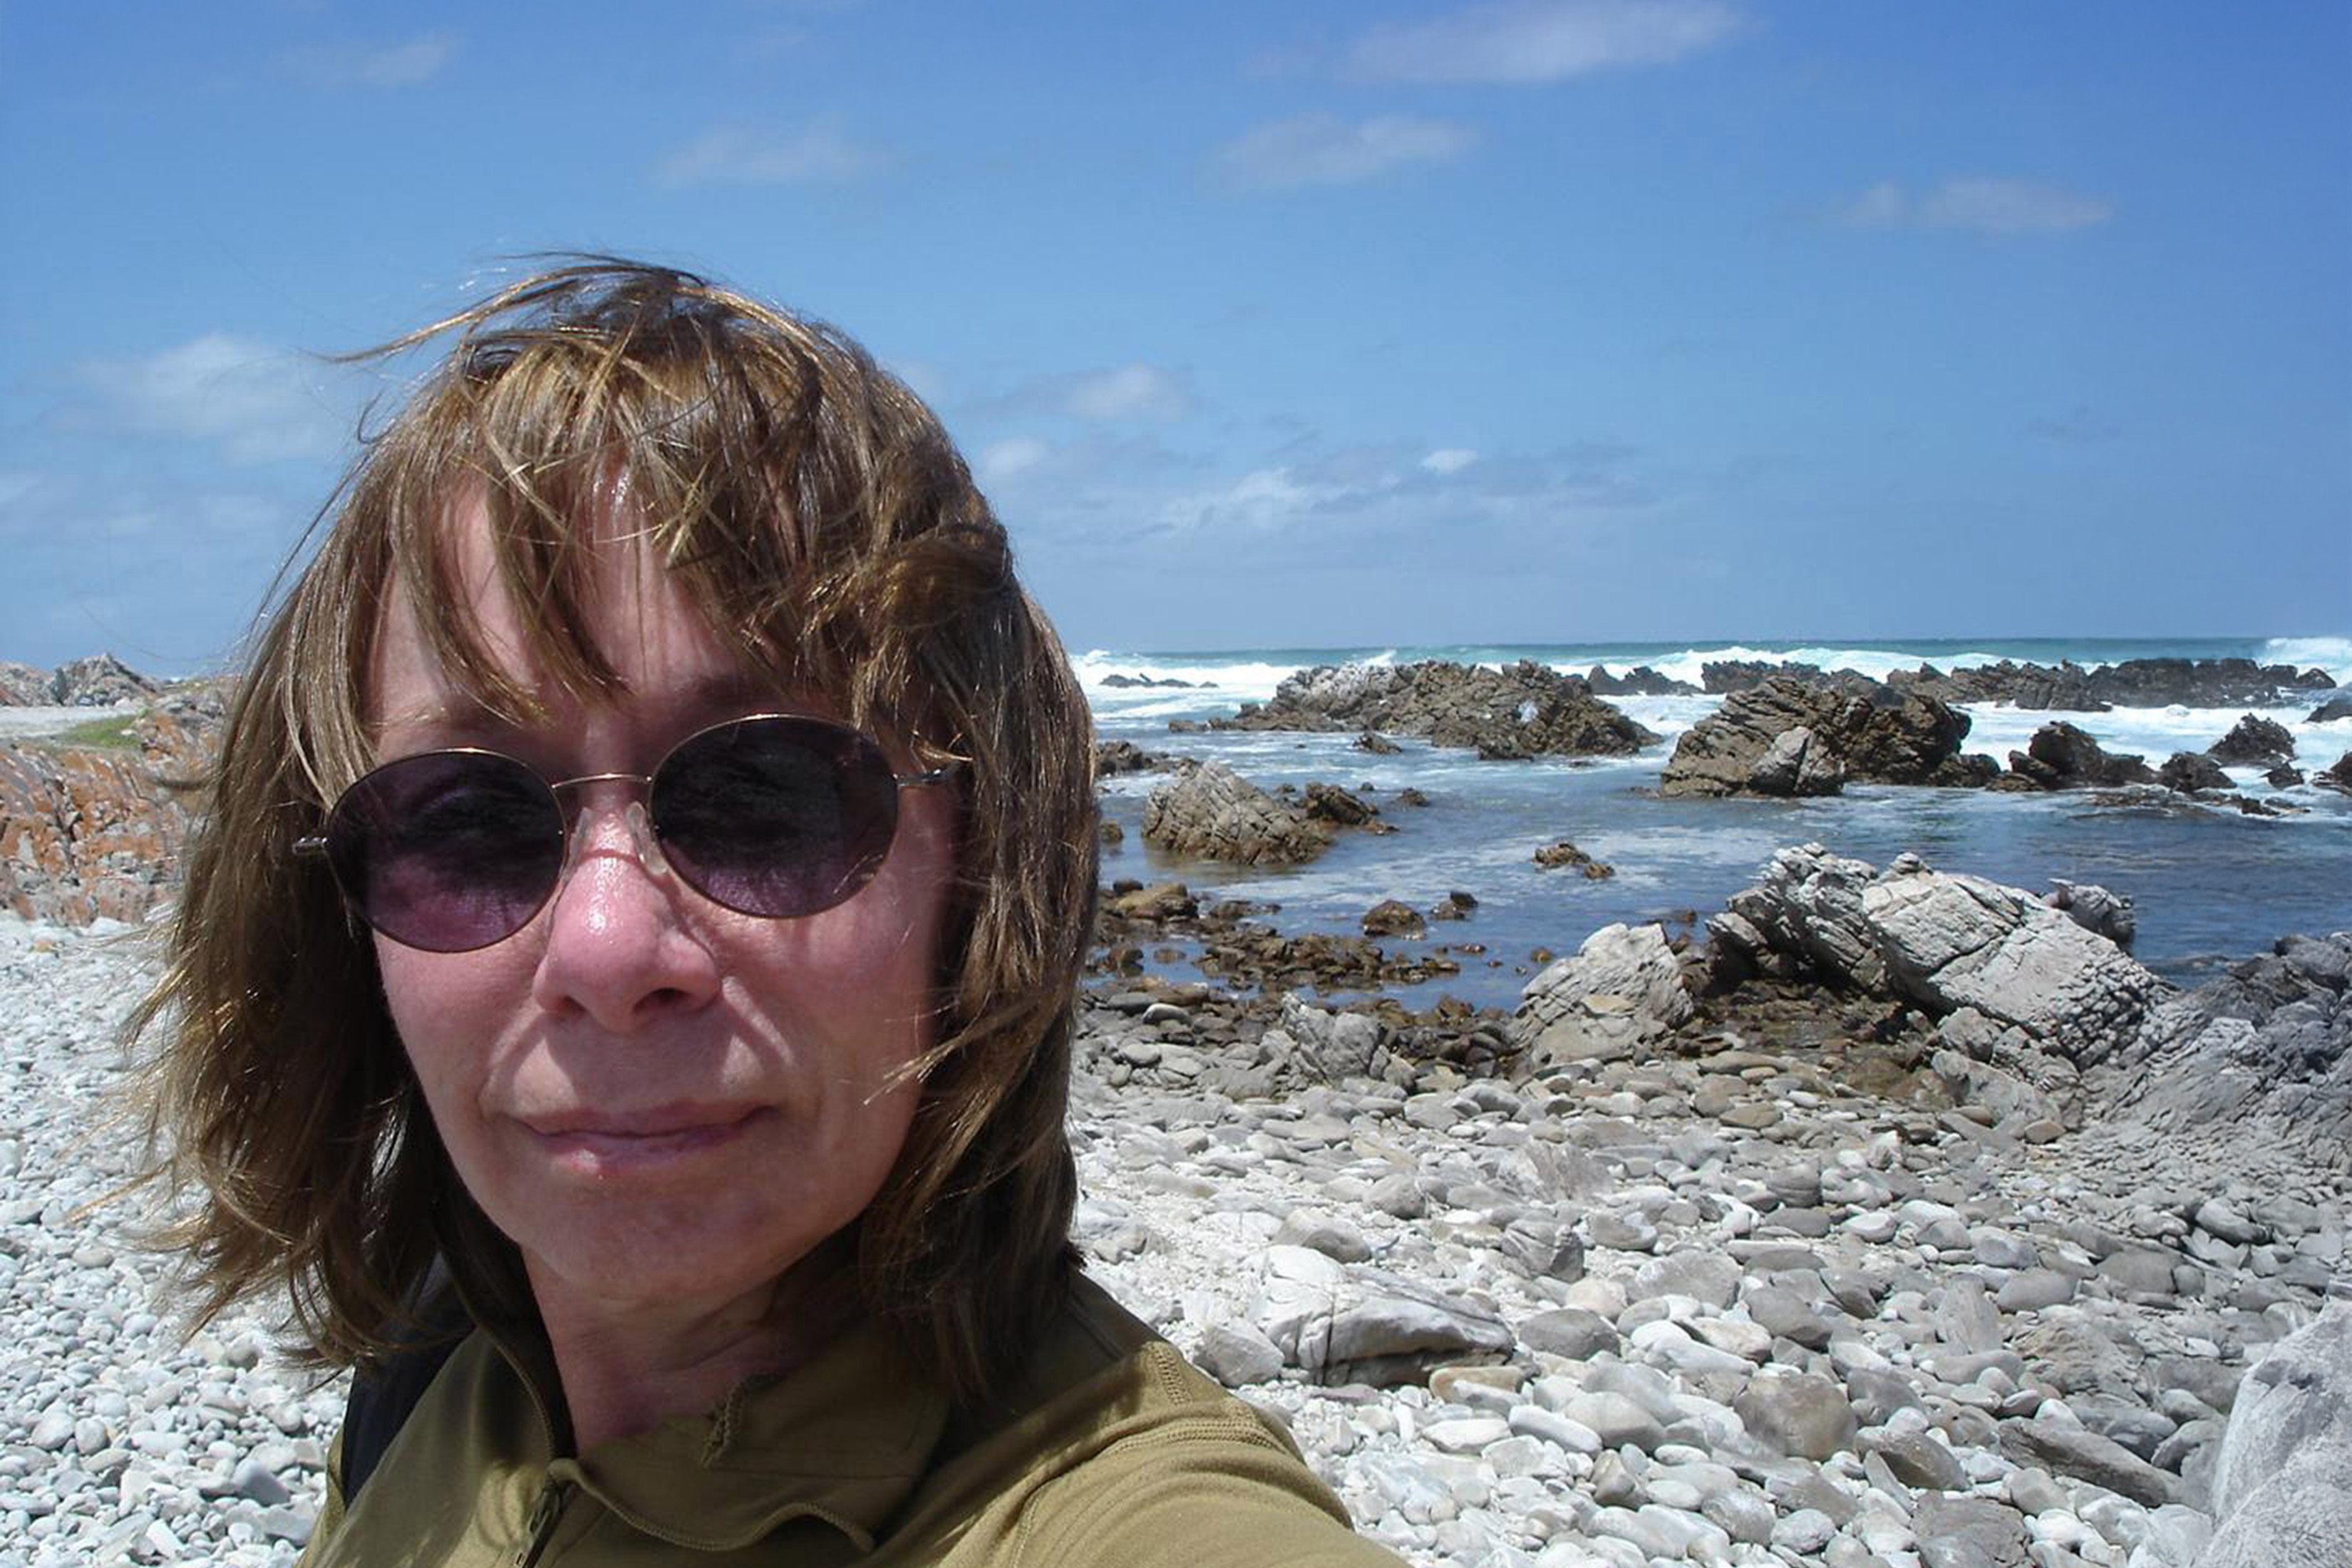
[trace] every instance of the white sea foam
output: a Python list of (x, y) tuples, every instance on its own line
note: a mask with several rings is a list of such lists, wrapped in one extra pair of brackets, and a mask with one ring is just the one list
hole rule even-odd
[[(1188, 658), (1181, 656), (1160, 656), (1150, 658), (1096, 648), (1073, 659), (1073, 668), (1090, 700), (1102, 707), (1105, 699), (1154, 700), (1173, 697), (1185, 699), (1181, 708), (1197, 707), (1204, 700), (1263, 701), (1270, 698), (1279, 682), (1302, 667), (1297, 664), (1232, 660), (1211, 656)], [(1116, 674), (1154, 680), (1182, 680), (1194, 689), (1117, 687), (1105, 684), (1108, 677)], [(1154, 708), (1147, 711), (1176, 710)]]
[(2298, 637), (2267, 639), (2259, 657), (2262, 663), (2291, 663), (2300, 668), (2317, 667), (2326, 670), (2340, 685), (2352, 684), (2352, 637)]

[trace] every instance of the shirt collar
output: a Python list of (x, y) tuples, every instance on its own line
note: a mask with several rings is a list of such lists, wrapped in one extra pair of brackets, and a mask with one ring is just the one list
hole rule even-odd
[[(730, 1550), (751, 1544), (793, 1517), (814, 1517), (840, 1530), (865, 1554), (924, 1474), (948, 1420), (950, 1403), (944, 1389), (919, 1372), (878, 1325), (851, 1326), (807, 1364), (785, 1375), (747, 1378), (710, 1413), (671, 1419), (647, 1432), (603, 1443), (584, 1454), (551, 1462), (550, 1479), (577, 1484), (635, 1529), (671, 1543), (701, 1550)], [(551, 1353), (538, 1326), (505, 1322), (482, 1325), (546, 1415), (551, 1449), (562, 1405)]]

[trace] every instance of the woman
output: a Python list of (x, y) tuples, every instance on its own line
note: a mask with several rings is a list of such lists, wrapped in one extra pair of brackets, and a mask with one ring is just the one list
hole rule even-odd
[(1078, 971), (1096, 878), (1088, 718), (1053, 633), (1013, 576), (1006, 538), (929, 411), (845, 338), (682, 273), (601, 260), (535, 277), (386, 351), (455, 334), (447, 357), (355, 465), (318, 550), (268, 622), (232, 710), (161, 983), (140, 1024), (163, 1035), (156, 1111), (173, 1164), (208, 1194), (184, 1223), (211, 1310), (258, 1291), (290, 1289), (298, 1333), (320, 1363), (361, 1369), (310, 1563), (1383, 1563), (1268, 1422), (1214, 1387), (1077, 1274), (1067, 1235), (1075, 1173), (1063, 1124)]

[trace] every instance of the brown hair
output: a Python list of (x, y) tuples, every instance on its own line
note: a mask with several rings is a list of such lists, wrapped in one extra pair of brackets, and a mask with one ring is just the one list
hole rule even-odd
[(326, 510), (320, 548), (268, 614), (231, 707), (180, 901), (164, 932), (169, 963), (131, 1028), (161, 1035), (148, 1091), (158, 1178), (208, 1194), (170, 1233), (191, 1257), (204, 1319), (258, 1290), (289, 1289), (293, 1325), (316, 1362), (351, 1363), (389, 1350), (436, 1252), (476, 1299), (518, 1306), (515, 1255), (466, 1195), (443, 1151), (383, 1005), (368, 934), (346, 915), (324, 868), (292, 852), (341, 788), (370, 765), (364, 675), (390, 588), (404, 584), (442, 666), (491, 710), (522, 721), (539, 708), (483, 646), (444, 524), (454, 495), (480, 494), (501, 583), (529, 616), (535, 665), (577, 697), (614, 686), (585, 608), (597, 500), (621, 475), (659, 559), (716, 637), (780, 686), (824, 699), (861, 727), (902, 738), (921, 759), (962, 758), (957, 882), (943, 938), (937, 1044), (921, 1063), (923, 1094), (898, 1165), (857, 1226), (862, 1303), (963, 1401), (983, 1398), (1067, 1279), (1074, 1167), (1064, 1128), (1076, 981), (1093, 913), (1096, 842), (1088, 714), (1055, 633), (1015, 579), (1007, 537), (929, 409), (844, 334), (677, 271), (598, 258), (539, 274), (365, 356), (391, 356), (456, 332), (438, 367), (362, 451)]

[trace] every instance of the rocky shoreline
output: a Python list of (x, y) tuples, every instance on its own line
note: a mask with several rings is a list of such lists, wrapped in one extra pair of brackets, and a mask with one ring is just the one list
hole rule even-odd
[[(1640, 1568), (1672, 1563), (1791, 1568), (2228, 1568), (2352, 1562), (2339, 1476), (2351, 1436), (2352, 1251), (2352, 932), (2289, 937), (2191, 991), (2168, 984), (2133, 960), (2131, 903), (2087, 883), (2018, 889), (1903, 855), (1879, 867), (1795, 844), (1721, 907), (1676, 921), (1562, 931), (1508, 1010), (1418, 991), (1486, 955), (1474, 892), (1366, 910), (1362, 936), (1285, 929), (1274, 906), (1131, 879), (1108, 888), (1084, 992), (1071, 1122), (1084, 1184), (1076, 1233), (1088, 1269), (1213, 1373), (1282, 1418), (1365, 1529), (1416, 1564)], [(0, 1568), (100, 1561), (288, 1563), (308, 1533), (342, 1396), (277, 1359), (268, 1314), (243, 1312), (184, 1345), (172, 1316), (169, 1260), (131, 1245), (122, 1205), (88, 1209), (129, 1171), (132, 1150), (92, 1114), (122, 1087), (118, 1021), (152, 972), (134, 929), (101, 918), (109, 889), (140, 911), (135, 864), (169, 854), (82, 831), (103, 817), (86, 798), (45, 837), (10, 806), (12, 842), (68, 856), (63, 874), (11, 884), (45, 912), (0, 920), (0, 1270), (14, 1353), (0, 1376)], [(1114, 745), (1102, 771), (1156, 772), (1166, 799), (1146, 833), (1315, 847), (1412, 819), (1406, 792), (1260, 791), (1238, 775)], [(122, 785), (123, 832), (163, 774), (198, 764), (218, 694), (169, 693), (100, 769), (30, 742), (0, 756)], [(1393, 684), (1307, 682), (1318, 729), (1435, 737), (1425, 672)], [(1941, 750), (1935, 700), (1822, 688), (1878, 759)], [(1553, 706), (1481, 706), (1456, 743), (1497, 751), (1591, 729), (1595, 697), (1545, 685)]]

